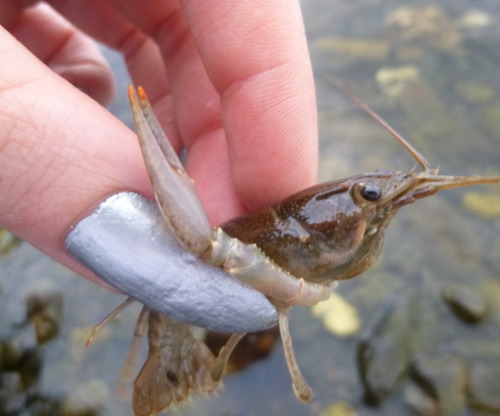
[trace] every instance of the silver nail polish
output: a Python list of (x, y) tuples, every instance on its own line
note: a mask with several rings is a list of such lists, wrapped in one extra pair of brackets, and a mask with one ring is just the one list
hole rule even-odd
[(66, 237), (65, 246), (69, 253), (115, 288), (151, 308), (181, 321), (205, 328), (223, 332), (252, 332), (269, 328), (277, 323), (277, 314), (275, 308), (263, 294), (243, 284), (221, 269), (208, 265), (192, 254), (183, 249), (168, 229), (164, 226), (161, 214), (155, 204), (136, 193), (123, 192), (110, 197), (100, 204), (96, 211), (79, 222)]

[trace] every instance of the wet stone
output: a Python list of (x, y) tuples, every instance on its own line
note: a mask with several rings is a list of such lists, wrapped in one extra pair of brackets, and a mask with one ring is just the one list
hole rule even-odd
[(55, 397), (49, 397), (42, 395), (36, 394), (29, 398), (28, 405), (28, 411), (30, 416), (61, 416), (60, 400)]
[(493, 362), (475, 362), (470, 365), (468, 385), (471, 405), (472, 407), (483, 410), (493, 412), (492, 414), (500, 414), (500, 384), (499, 380), (500, 368), (500, 363), (496, 360)]
[(465, 193), (462, 202), (464, 208), (486, 219), (491, 219), (500, 217), (500, 196), (496, 193), (484, 193), (474, 192), (468, 191), (470, 192)]
[(404, 400), (408, 407), (412, 410), (412, 414), (414, 414), (417, 416), (436, 416), (439, 414), (438, 405), (437, 401), (431, 397), (425, 392), (417, 385), (413, 383), (408, 383), (404, 389)]
[(438, 6), (433, 4), (422, 7), (414, 6), (402, 6), (393, 11), (386, 19), (386, 24), (396, 32), (401, 41), (414, 43), (419, 40), (418, 43), (427, 44), (433, 48), (450, 52), (457, 52), (462, 41), (462, 37), (451, 17), (447, 15), (445, 11)]
[(391, 97), (395, 97), (397, 98), (401, 96), (403, 91), (408, 85), (419, 81), (420, 77), (419, 69), (413, 65), (405, 65), (397, 67), (384, 67), (379, 70), (376, 75), (376, 81), (383, 93)]
[(321, 411), (320, 416), (358, 416), (358, 414), (354, 408), (350, 404), (346, 402), (337, 402), (326, 408)]
[(494, 23), (494, 19), (492, 15), (486, 12), (487, 11), (472, 9), (474, 10), (469, 10), (463, 15), (460, 18), (457, 22), (458, 27), (465, 29), (473, 29), (484, 28), (490, 26)]
[(358, 61), (356, 62), (371, 61), (380, 62), (387, 56), (390, 46), (388, 42), (384, 40), (374, 39), (332, 37), (328, 36), (316, 40), (311, 44), (311, 49), (312, 54), (320, 54), (330, 56), (341, 55), (344, 61)]
[(370, 404), (376, 404), (395, 390), (405, 375), (410, 356), (409, 348), (406, 345), (405, 337), (381, 336), (370, 340), (360, 346), (359, 352), (360, 370), (365, 390), (365, 401)]
[(416, 359), (412, 368), (411, 377), (424, 393), (435, 401), (438, 412), (433, 414), (442, 416), (453, 415), (461, 415), (466, 413), (466, 397), (465, 393), (466, 379), (466, 368), (464, 363), (453, 353), (432, 353), (434, 354), (423, 355)]
[(101, 379), (92, 379), (78, 387), (65, 401), (62, 406), (62, 416), (96, 416), (100, 414), (100, 410), (110, 394), (108, 386)]
[(39, 378), (41, 372), (42, 366), (42, 358), (41, 351), (37, 348), (28, 348), (25, 349), (17, 370), (20, 375), (22, 383), (24, 388), (27, 389), (36, 383)]
[(18, 340), (13, 338), (0, 342), (0, 370), (7, 370), (7, 371), (16, 369), (19, 365), (22, 359), (24, 352), (21, 342)]
[(311, 311), (314, 316), (321, 320), (325, 328), (330, 332), (338, 336), (345, 337), (350, 336), (358, 332), (361, 326), (361, 323), (358, 312), (355, 306), (350, 303), (343, 297), (336, 292), (332, 292), (330, 298), (317, 304), (311, 308)]
[(26, 395), (23, 391), (22, 385), (19, 374), (14, 372), (2, 372), (0, 375), (0, 415), (16, 415), (24, 409), (26, 401)]
[(455, 86), (457, 92), (463, 100), (472, 104), (478, 104), (487, 102), (491, 101), (494, 97), (495, 93), (493, 86), (484, 83), (476, 82), (464, 82), (466, 83), (461, 83)]
[(408, 317), (409, 316), (400, 309), (404, 302), (398, 302), (387, 307), (371, 326), (370, 333), (365, 334), (358, 347), (358, 365), (365, 392), (364, 400), (371, 405), (375, 405), (394, 392), (407, 373), (411, 357), (411, 338)]
[(453, 313), (462, 320), (469, 323), (474, 323), (481, 322), (487, 316), (488, 310), (487, 299), (475, 290), (467, 286), (453, 283), (449, 283), (444, 288), (442, 292), (442, 297)]
[(35, 331), (38, 344), (41, 345), (53, 339), (58, 335), (61, 322), (63, 306), (63, 297), (61, 293), (54, 293), (38, 294), (29, 296), (26, 303), (27, 311), (27, 320), (31, 322), (34, 326)]

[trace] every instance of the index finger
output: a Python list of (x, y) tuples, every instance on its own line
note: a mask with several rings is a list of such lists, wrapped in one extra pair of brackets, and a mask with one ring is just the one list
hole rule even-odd
[[(316, 109), (312, 74), (300, 9), (298, 1), (274, 0), (236, 3), (230, 0), (148, 2), (107, 0), (129, 22), (121, 21), (109, 11), (105, 14), (114, 25), (112, 31), (105, 19), (96, 19), (91, 9), (106, 6), (105, 0), (88, 0), (84, 2), (50, 2), (72, 20), (106, 43), (123, 51), (134, 77), (146, 87), (156, 109), (162, 109), (162, 123), (170, 131), (178, 129), (189, 150), (188, 171), (197, 183), (201, 197), (214, 224), (242, 212), (235, 195), (250, 209), (275, 202), (313, 183), (316, 179), (317, 163), (317, 134)], [(132, 24), (157, 42), (165, 63), (165, 74), (156, 65), (154, 72), (146, 66)], [(168, 78), (171, 90), (154, 86), (162, 75)], [(164, 93), (172, 94), (173, 106), (169, 106), (169, 115), (164, 110)]]
[[(195, 180), (209, 212), (221, 202), (217, 201), (229, 187), (229, 180), (249, 208), (254, 208), (274, 202), (315, 182), (317, 166), (317, 145), (316, 108), (312, 73), (300, 9), (298, 1), (273, 0), (235, 3), (230, 0), (208, 0), (203, 2), (187, 0), (156, 3), (146, 8), (142, 2), (123, 2), (109, 0), (131, 22), (156, 40), (162, 53), (174, 103), (176, 124), (189, 150), (188, 171)], [(221, 167), (229, 156), (229, 168)], [(216, 158), (215, 154), (229, 153)]]
[(317, 131), (316, 108), (312, 73), (299, 2), (278, 0), (235, 3), (231, 0), (203, 2), (184, 0), (182, 6), (210, 79), (221, 97), (222, 118), (227, 138), (233, 180), (239, 194), (248, 206), (254, 208), (274, 202), (313, 183), (316, 177), (317, 163)]

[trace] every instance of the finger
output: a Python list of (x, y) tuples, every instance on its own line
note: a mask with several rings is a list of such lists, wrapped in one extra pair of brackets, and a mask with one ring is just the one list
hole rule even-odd
[(222, 116), (228, 140), (232, 173), (238, 192), (249, 206), (254, 207), (278, 200), (313, 183), (316, 175), (317, 151), (316, 108), (312, 75), (299, 3), (282, 0), (238, 3), (237, 8), (232, 1), (206, 1), (202, 3), (189, 0), (183, 0), (183, 8), (207, 71), (222, 100)]
[(24, 10), (19, 8), (16, 13), (10, 13), (8, 17), (4, 19), (4, 24), (18, 40), (29, 48), (31, 52), (56, 73), (70, 82), (102, 104), (109, 103), (114, 93), (114, 83), (111, 70), (94, 41), (79, 31), (46, 4), (40, 4), (34, 7)]
[[(51, 1), (53, 7), (80, 28), (110, 46), (122, 50), (134, 80), (146, 88), (151, 99), (154, 103), (155, 111), (162, 123), (169, 138), (178, 151), (182, 148), (176, 126), (176, 121), (173, 115), (173, 107), (161, 54), (157, 45), (126, 20), (105, 1), (91, 0), (67, 2), (55, 0)], [(211, 165), (216, 167), (212, 171), (210, 176), (214, 179), (207, 188), (215, 192), (207, 192), (214, 204), (207, 203), (210, 212), (210, 206), (214, 207), (211, 217), (212, 223), (217, 224), (235, 215), (244, 211), (232, 184), (229, 172), (229, 165), (225, 140), (218, 140), (222, 147), (220, 151), (212, 146), (210, 153), (217, 161)], [(226, 201), (222, 209), (218, 208), (220, 201)], [(196, 121), (196, 116), (191, 118)]]
[[(219, 96), (207, 79), (204, 64), (208, 67), (221, 95), (225, 109), (224, 124), (231, 139), (231, 164), (239, 192), (251, 208), (274, 201), (314, 181), (316, 170), (316, 127), (314, 93), (311, 73), (298, 5), (289, 6), (288, 2), (275, 0), (258, 6), (241, 4), (236, 7), (230, 1), (196, 3), (197, 9), (187, 4), (184, 11), (194, 31), (197, 45), (190, 36), (189, 29), (175, 2), (157, 2), (146, 8), (142, 2), (111, 2), (123, 15), (157, 40), (164, 57), (175, 103), (177, 125), (187, 144), (196, 143), (190, 150), (187, 169), (196, 180), (213, 223), (215, 213), (221, 220), (235, 214), (242, 208), (230, 203), (221, 208), (221, 201), (235, 202), (236, 195), (228, 162), (225, 133), (221, 127)], [(132, 37), (121, 36), (122, 44), (136, 44)], [(238, 88), (229, 88), (234, 80), (243, 80)], [(198, 49), (202, 51), (206, 50), (203, 63), (198, 56)], [(154, 95), (150, 94), (156, 111), (158, 107)], [(220, 57), (225, 65), (213, 65)], [(257, 27), (262, 27), (257, 36), (253, 35)], [(133, 54), (129, 54), (129, 63), (134, 61)], [(252, 68), (253, 58), (259, 58)], [(236, 14), (226, 13), (233, 8)], [(135, 48), (121, 46), (129, 51)], [(218, 43), (221, 47), (211, 48)], [(227, 85), (221, 82), (227, 78)]]
[[(196, 180), (212, 220), (217, 213), (220, 219), (239, 209), (235, 205), (221, 207), (221, 201), (233, 201), (236, 192), (233, 182), (234, 177), (238, 195), (243, 197), (248, 206), (255, 207), (273, 202), (313, 182), (316, 174), (317, 144), (315, 103), (312, 77), (298, 3), (290, 8), (287, 2), (276, 1), (234, 6), (232, 2), (208, 2), (192, 4), (186, 1), (183, 15), (178, 11), (174, 2), (157, 3), (155, 10), (142, 10), (139, 2), (113, 2), (126, 17), (136, 20), (141, 30), (155, 37), (163, 54), (175, 104), (178, 127), (189, 149), (188, 170)], [(231, 172), (225, 169), (230, 166), (226, 156), (226, 132), (230, 138)], [(224, 109), (222, 122), (219, 103), (221, 99)], [(255, 35), (257, 28), (264, 28)], [(211, 77), (207, 78), (206, 67)]]
[[(169, 80), (170, 88), (175, 104), (174, 110), (177, 121), (184, 143), (189, 149), (193, 142), (208, 130), (209, 125), (214, 129), (214, 123), (220, 124), (220, 98), (209, 79), (207, 75), (188, 25), (184, 18), (178, 1), (157, 2), (149, 7), (144, 7), (144, 3), (136, 0), (127, 2), (117, 0), (108, 0), (124, 16), (141, 30), (156, 41), (165, 63), (166, 75)], [(152, 101), (155, 97), (150, 97)]]
[(138, 146), (135, 135), (94, 101), (57, 76), (33, 56), (4, 29), (0, 27), (0, 53), (4, 60), (13, 64), (0, 66), (0, 115), (2, 127), (0, 131), (0, 163), (2, 175), (0, 183), (0, 225), (37, 247), (55, 259), (83, 275), (95, 278), (66, 253), (63, 247), (63, 239), (73, 223), (107, 195), (123, 190), (138, 191), (151, 198), (152, 194)]
[[(135, 84), (143, 86), (154, 105), (155, 111), (170, 140), (178, 152), (182, 147), (173, 114), (173, 106), (162, 56), (156, 43), (137, 28), (133, 18), (130, 22), (118, 11), (109, 4), (107, 0), (74, 0), (70, 2), (62, 0), (48, 0), (51, 6), (80, 29), (97, 40), (122, 53), (131, 76)], [(155, 2), (149, 4), (144, 10), (153, 8), (161, 2)], [(137, 18), (143, 13), (139, 11)]]
[[(169, 138), (179, 151), (179, 137), (182, 136), (188, 146), (190, 139), (200, 137), (198, 133), (210, 124), (220, 123), (219, 98), (209, 80), (197, 54), (196, 46), (192, 41), (189, 48), (180, 48), (180, 63), (173, 67), (182, 69), (180, 73), (181, 77), (169, 77), (175, 99), (175, 108), (166, 81), (166, 71), (172, 67), (172, 59), (167, 59), (168, 64), (159, 70), (158, 60), (160, 49), (153, 49), (151, 41), (147, 42), (131, 29), (131, 24), (119, 23), (120, 19), (106, 8), (106, 4), (93, 0), (92, 4), (108, 17), (114, 30), (112, 35), (108, 35), (109, 31), (102, 31), (100, 23), (91, 20), (86, 4), (84, 8), (79, 1), (71, 2), (71, 9), (66, 8), (67, 2), (51, 2), (61, 13), (111, 46), (120, 49), (123, 53), (134, 78), (144, 85)], [(195, 178), (212, 223), (217, 224), (245, 210), (235, 190), (230, 173), (227, 148), (223, 130), (220, 126), (218, 131), (203, 140), (206, 151), (202, 163), (204, 174)], [(158, 17), (163, 20), (172, 13), (182, 20), (171, 23), (175, 26), (185, 24), (176, 2), (156, 2), (145, 8), (141, 2), (115, 2), (114, 5), (120, 13), (140, 28), (143, 32), (162, 39), (166, 37), (154, 30)], [(166, 47), (165, 42), (174, 45), (175, 37), (165, 36), (169, 39), (159, 43), (162, 49)], [(164, 77), (163, 81), (150, 82), (159, 78), (160, 74)], [(192, 164), (188, 163), (189, 171)]]
[[(258, 3), (239, 3), (237, 7), (230, 1), (191, 2), (187, 0), (182, 2), (182, 15), (177, 9), (174, 2), (164, 2), (154, 10), (141, 10), (139, 2), (113, 2), (130, 19), (136, 16), (141, 29), (155, 37), (163, 54), (175, 104), (179, 129), (189, 148), (188, 169), (199, 185), (205, 183), (213, 172), (220, 177), (223, 188), (227, 186), (227, 181), (220, 169), (221, 159), (207, 160), (207, 149), (215, 148), (224, 153), (225, 134), (228, 135), (231, 170), (238, 192), (249, 206), (254, 207), (273, 202), (313, 182), (316, 174), (317, 146), (316, 115), (313, 83), (300, 11), (298, 4), (277, 0)], [(210, 198), (201, 185), (202, 197), (210, 204)], [(215, 190), (216, 184), (212, 183), (211, 192), (224, 192)], [(222, 99), (222, 117), (219, 103)]]

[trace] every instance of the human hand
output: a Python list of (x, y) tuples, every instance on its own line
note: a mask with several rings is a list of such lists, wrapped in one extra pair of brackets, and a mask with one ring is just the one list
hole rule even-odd
[[(261, 4), (205, 1), (161, 2), (147, 3), (136, 1), (77, 0), (70, 2), (51, 1), (55, 11), (43, 4), (24, 10), (21, 1), (1, 0), (1, 24), (9, 31), (0, 30), (0, 46), (5, 64), (0, 67), (0, 111), (3, 129), (0, 133), (0, 224), (79, 273), (93, 279), (98, 279), (68, 255), (63, 247), (63, 240), (70, 227), (108, 195), (124, 190), (138, 192), (151, 198), (152, 193), (135, 135), (94, 101), (66, 82), (64, 77), (102, 103), (112, 94), (111, 75), (88, 38), (57, 14), (61, 14), (89, 35), (123, 53), (134, 82), (144, 86), (165, 129), (176, 149), (188, 148), (187, 170), (194, 179), (212, 223), (217, 224), (247, 210), (274, 202), (312, 183), (315, 179), (317, 158), (315, 105), (312, 78), (298, 2), (271, 0)], [(33, 51), (40, 61), (33, 57), (12, 35)]]

